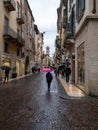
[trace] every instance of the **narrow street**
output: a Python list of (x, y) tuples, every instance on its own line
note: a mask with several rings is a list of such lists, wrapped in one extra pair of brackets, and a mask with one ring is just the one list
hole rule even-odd
[(40, 72), (27, 77), (4, 84), (1, 84), (0, 89), (0, 130), (98, 130), (98, 98), (93, 97), (89, 97), (81, 99), (72, 100), (68, 99), (64, 99), (60, 98), (61, 94), (59, 90), (61, 86), (53, 72), (53, 82), (52, 82), (50, 91), (48, 91), (46, 82), (45, 77), (45, 73)]

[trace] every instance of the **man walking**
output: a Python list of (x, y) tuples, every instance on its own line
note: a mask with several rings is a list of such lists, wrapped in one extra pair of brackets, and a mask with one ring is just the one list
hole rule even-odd
[(50, 90), (50, 86), (53, 79), (53, 77), (51, 73), (49, 71), (46, 75), (46, 78), (48, 86), (48, 90)]
[(5, 74), (4, 83), (6, 82), (6, 79), (8, 83), (9, 77), (9, 70), (5, 70)]
[(71, 73), (71, 70), (68, 64), (65, 71), (66, 76), (66, 80), (67, 84), (69, 81), (69, 77)]

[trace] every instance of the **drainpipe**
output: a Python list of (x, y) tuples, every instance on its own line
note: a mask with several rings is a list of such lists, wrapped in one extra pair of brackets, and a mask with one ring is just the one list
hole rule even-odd
[[(21, 15), (21, 19), (22, 17), (22, 0), (20, 0), (21, 8), (21, 13), (20, 11)], [(22, 24), (21, 26), (21, 43), (22, 41)]]
[(93, 0), (93, 8), (92, 13), (95, 14), (96, 12), (96, 0)]
[[(20, 13), (21, 17), (22, 19), (22, 0), (20, 0), (21, 10), (20, 12), (21, 14)], [(22, 23), (21, 25), (21, 45), (22, 43)], [(22, 55), (22, 47), (21, 49), (21, 57)]]

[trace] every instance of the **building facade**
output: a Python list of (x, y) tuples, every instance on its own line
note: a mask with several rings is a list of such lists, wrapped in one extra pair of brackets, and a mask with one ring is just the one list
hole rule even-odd
[[(0, 2), (0, 41), (0, 66), (6, 65), (10, 67), (11, 67), (10, 76), (10, 78), (15, 78), (17, 75), (17, 77), (22, 76), (26, 74), (31, 72), (31, 68), (33, 64), (35, 61), (35, 34), (34, 23), (35, 21), (31, 10), (29, 4), (27, 0), (10, 0), (12, 1), (7, 0), (3, 0), (1, 1)], [(4, 70), (0, 69), (0, 76), (3, 80), (4, 78)], [(42, 50), (43, 49), (39, 50), (42, 51)]]
[(34, 28), (34, 23), (35, 21), (31, 10), (27, 0), (25, 0), (24, 3), (24, 7), (25, 21), (25, 25), (24, 23), (23, 28), (25, 32), (25, 45), (23, 49), (25, 56), (25, 72), (26, 74), (31, 72), (32, 69), (31, 69), (35, 60), (35, 43), (34, 39), (35, 41)]
[(75, 46), (76, 64), (76, 83), (87, 93), (91, 95), (98, 95), (98, 87), (97, 89), (98, 83), (98, 78), (97, 80), (98, 72), (98, 45), (97, 47), (98, 38), (97, 33), (98, 35), (98, 9), (98, 1), (96, 0), (92, 0), (88, 1), (86, 0), (82, 0), (80, 4), (80, 1), (78, 0), (76, 0), (76, 5), (75, 3), (76, 9), (76, 31), (75, 42)]
[[(98, 87), (97, 89), (98, 83), (97, 77), (98, 75), (98, 54), (97, 49), (98, 49), (97, 45), (98, 37), (97, 35), (98, 31), (97, 27), (98, 25), (98, 1), (96, 0), (89, 0), (91, 1), (85, 0), (64, 0), (66, 4), (65, 5), (65, 38), (63, 43), (64, 47), (66, 50), (64, 55), (68, 57), (68, 59), (70, 59), (72, 71), (72, 75), (71, 77), (72, 79), (78, 87), (79, 87), (89, 95), (93, 95), (98, 96)], [(60, 7), (62, 7), (61, 5), (60, 3)]]
[[(0, 56), (1, 62), (0, 60), (1, 65), (7, 65), (11, 67), (11, 71), (10, 76), (11, 78), (15, 70), (17, 74), (17, 76), (22, 75), (24, 75), (24, 68), (20, 68), (25, 64), (25, 62), (24, 58), (21, 57), (22, 49), (22, 48), (25, 44), (25, 41), (23, 35), (24, 32), (22, 30), (22, 24), (24, 24), (24, 18), (22, 12), (23, 8), (22, 3), (23, 5), (22, 1), (18, 0), (17, 1), (15, 0), (10, 1), (6, 0), (4, 0), (0, 2), (0, 20), (2, 21), (1, 23), (0, 44)], [(1, 72), (2, 77), (4, 72), (2, 69)]]
[(75, 42), (74, 38), (75, 30), (74, 28), (75, 24), (74, 11), (75, 9), (73, 4), (73, 6), (71, 9), (70, 4), (71, 1), (65, 0), (61, 0), (60, 2), (60, 6), (57, 10), (58, 17), (57, 22), (58, 36), (56, 36), (56, 54), (57, 64), (66, 64), (66, 60), (68, 60), (71, 64), (72, 74), (71, 78), (72, 82), (75, 82), (75, 49), (74, 51)]
[(43, 33), (40, 32), (37, 25), (34, 25), (34, 28), (35, 32), (34, 30), (35, 40), (35, 61), (34, 65), (39, 65), (37, 66), (42, 67), (42, 63), (43, 61), (42, 62), (43, 52), (42, 54), (43, 50), (42, 52), (43, 48), (43, 43), (44, 45), (43, 38)]

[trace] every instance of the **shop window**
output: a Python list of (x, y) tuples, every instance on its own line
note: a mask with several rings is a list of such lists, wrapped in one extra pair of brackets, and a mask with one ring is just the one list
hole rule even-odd
[(17, 48), (17, 56), (20, 56), (20, 50), (21, 49)]
[(69, 12), (71, 8), (71, 0), (69, 0)]
[(80, 21), (84, 13), (85, 7), (85, 0), (76, 0), (76, 18), (78, 22)]
[(83, 85), (84, 85), (85, 81), (85, 65), (84, 54), (85, 56), (84, 49), (84, 44), (82, 44), (78, 47), (77, 51), (78, 65), (78, 84)]

